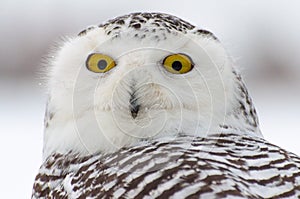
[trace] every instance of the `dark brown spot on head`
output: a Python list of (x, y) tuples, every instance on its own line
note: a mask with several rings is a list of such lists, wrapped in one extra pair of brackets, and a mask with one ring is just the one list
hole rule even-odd
[(121, 19), (120, 21), (119, 19), (116, 23), (121, 25), (125, 24), (125, 21)]
[(78, 32), (78, 36), (81, 36), (86, 35), (87, 30), (84, 30), (79, 33)]
[(132, 27), (136, 29), (140, 29), (141, 27), (141, 26), (138, 22), (137, 24), (133, 24)]

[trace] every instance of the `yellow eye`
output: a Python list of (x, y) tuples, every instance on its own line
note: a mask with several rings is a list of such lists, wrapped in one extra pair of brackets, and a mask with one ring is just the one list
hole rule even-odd
[(110, 70), (114, 67), (116, 66), (116, 65), (113, 59), (109, 56), (102, 54), (98, 53), (94, 53), (89, 55), (86, 61), (86, 66), (88, 69), (89, 70), (96, 73), (104, 73)]
[(167, 56), (163, 61), (163, 65), (165, 69), (169, 72), (176, 74), (183, 74), (188, 72), (192, 70), (194, 65), (190, 57), (184, 54), (174, 54)]

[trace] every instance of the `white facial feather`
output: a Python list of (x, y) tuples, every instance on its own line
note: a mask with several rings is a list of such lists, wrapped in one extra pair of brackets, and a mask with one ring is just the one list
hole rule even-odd
[[(193, 27), (177, 30), (171, 27), (165, 27), (173, 23), (165, 14), (154, 15), (143, 22), (135, 23), (135, 14), (116, 19), (98, 27), (93, 28), (66, 42), (58, 52), (51, 64), (49, 84), (49, 99), (46, 117), (46, 125), (44, 137), (44, 159), (54, 152), (66, 153), (70, 151), (84, 155), (97, 152), (112, 152), (121, 147), (130, 145), (140, 141), (169, 136), (175, 137), (179, 134), (205, 135), (210, 133), (223, 132), (229, 129), (252, 133), (260, 134), (255, 111), (246, 89), (222, 46), (211, 33)], [(163, 67), (162, 62), (166, 56), (175, 53), (183, 53), (187, 55), (193, 60), (194, 68), (186, 74), (172, 74)], [(116, 67), (105, 73), (93, 73), (86, 68), (86, 59), (92, 53), (101, 53), (112, 57), (116, 63)], [(133, 99), (139, 107), (138, 114), (134, 118), (131, 111)], [(181, 23), (191, 25), (171, 15), (174, 19), (174, 24)], [(161, 27), (151, 22), (159, 18)]]

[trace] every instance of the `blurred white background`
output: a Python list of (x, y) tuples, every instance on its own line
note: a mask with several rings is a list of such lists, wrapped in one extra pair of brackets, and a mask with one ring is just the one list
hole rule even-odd
[(227, 0), (223, 1), (215, 0), (204, 1), (196, 0), (158, 0), (149, 1), (145, 0), (134, 1), (114, 0), (106, 1), (92, 0), (80, 1), (63, 0), (17, 1), (1, 0), (0, 5), (0, 61), (0, 145), (1, 157), (0, 176), (1, 198), (29, 198), (34, 178), (41, 163), (42, 145), (43, 119), (45, 104), (45, 90), (37, 72), (41, 67), (42, 57), (46, 55), (54, 41), (59, 41), (62, 36), (69, 35), (75, 35), (87, 26), (93, 24), (98, 24), (110, 18), (136, 11), (156, 11), (169, 13), (180, 17), (198, 26), (212, 31), (220, 39), (241, 69), (246, 82), (258, 111), (262, 131), (266, 139), (288, 150), (300, 155), (300, 62), (300, 1), (294, 0), (285, 1), (281, 0)]

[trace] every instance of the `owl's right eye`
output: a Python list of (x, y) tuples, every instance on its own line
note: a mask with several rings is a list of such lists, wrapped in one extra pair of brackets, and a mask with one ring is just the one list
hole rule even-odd
[(93, 53), (89, 55), (86, 61), (86, 65), (87, 69), (93, 72), (98, 73), (104, 73), (110, 70), (114, 67), (116, 66), (116, 64), (114, 60), (109, 56), (104, 54), (98, 53)]
[(172, 54), (166, 57), (163, 61), (163, 65), (166, 70), (171, 73), (176, 74), (183, 74), (188, 72), (192, 70), (194, 65), (192, 59), (187, 55), (179, 53), (180, 54)]

